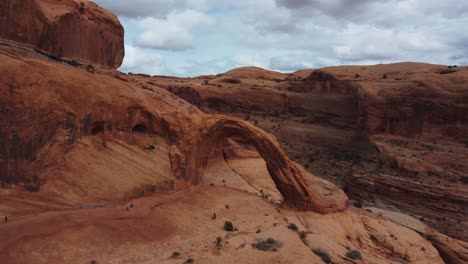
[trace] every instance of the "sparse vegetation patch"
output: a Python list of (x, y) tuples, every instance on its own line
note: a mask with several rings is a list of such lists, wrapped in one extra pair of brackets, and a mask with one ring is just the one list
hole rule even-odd
[(234, 231), (234, 227), (232, 223), (233, 222), (227, 221), (224, 224), (224, 230), (230, 232)]
[(361, 259), (362, 257), (359, 251), (355, 250), (351, 250), (349, 251), (344, 255), (347, 257), (351, 259), (356, 260)]
[(190, 257), (183, 263), (189, 264), (192, 263), (194, 263), (194, 259)]
[(320, 249), (312, 249), (312, 252), (316, 255), (320, 257), (324, 263), (331, 263), (331, 259), (329, 255), (329, 254), (324, 251)]
[(276, 240), (272, 238), (265, 239), (267, 240), (257, 239), (256, 241), (253, 245), (256, 249), (264, 251), (277, 251), (282, 245), (281, 243)]
[(296, 224), (292, 223), (291, 222), (288, 226), (288, 229), (295, 231), (298, 231), (298, 228)]

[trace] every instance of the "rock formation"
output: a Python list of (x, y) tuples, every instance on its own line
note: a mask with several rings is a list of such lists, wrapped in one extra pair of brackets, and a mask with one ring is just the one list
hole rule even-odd
[[(43, 172), (42, 162), (59, 167), (63, 165), (60, 160), (54, 161), (48, 160), (50, 153), (44, 153), (44, 148), (53, 149), (56, 156), (66, 152), (85, 136), (102, 135), (104, 141), (112, 141), (116, 133), (132, 133), (155, 134), (164, 140), (170, 150), (169, 154), (173, 173), (181, 179), (199, 183), (202, 176), (199, 171), (211, 152), (213, 144), (234, 134), (244, 137), (257, 147), (258, 151), (266, 161), (271, 175), (286, 202), (296, 208), (324, 213), (344, 210), (347, 202), (327, 204), (304, 182), (304, 176), (289, 159), (273, 137), (244, 121), (224, 116), (208, 117), (194, 107), (163, 90), (140, 95), (131, 84), (108, 78), (102, 78), (79, 68), (73, 69), (61, 68), (59, 64), (45, 65), (38, 71), (34, 71), (32, 66), (3, 55), (1, 69), (5, 76), (17, 76), (2, 81), (9, 89), (4, 91), (1, 98), (4, 106), (1, 118), (2, 124), (9, 124), (0, 130), (0, 139), (5, 147), (1, 152), (2, 163), (0, 168), (3, 182), (22, 183), (26, 188), (38, 189), (44, 181), (46, 186), (50, 172)], [(150, 99), (165, 102), (164, 104), (150, 104)], [(54, 72), (70, 73), (63, 76), (55, 75)], [(23, 109), (22, 104), (28, 102), (28, 109)], [(30, 57), (30, 61), (42, 62)], [(112, 92), (108, 91), (109, 87), (113, 87)], [(61, 84), (59, 88), (52, 84)], [(106, 99), (112, 93), (112, 99)], [(58, 139), (59, 134), (65, 136)]]
[(468, 83), (468, 71), (466, 67), (455, 67), (446, 75), (447, 66), (412, 63), (398, 63), (389, 65), (333, 67), (315, 70), (304, 70), (291, 74), (284, 74), (251, 67), (241, 68), (214, 76), (203, 76), (191, 79), (143, 78), (139, 76), (129, 76), (132, 81), (144, 85), (157, 83), (176, 95), (210, 113), (224, 113), (242, 118), (274, 135), (290, 158), (306, 167), (312, 172), (341, 186), (355, 199), (357, 204), (371, 205), (394, 206), (426, 221), (441, 232), (467, 240), (467, 228), (463, 223), (463, 218), (467, 213), (466, 173), (468, 169), (465, 161), (468, 157), (466, 149), (468, 130), (466, 87)]
[(24, 0), (20, 1), (12, 0), (5, 0), (0, 3), (0, 38), (31, 46), (40, 52), (58, 59), (66, 59), (83, 64), (90, 64), (110, 69), (118, 68), (122, 62), (124, 54), (124, 47), (123, 38), (124, 30), (116, 16), (91, 2), (82, 0)]
[[(369, 160), (366, 166), (377, 156), (403, 170), (425, 172), (427, 165), (416, 166), (401, 157), (396, 157), (387, 142), (393, 139), (386, 134), (384, 140), (375, 139), (374, 133), (385, 127), (371, 118), (370, 109), (379, 105), (364, 83), (351, 82), (336, 72), (325, 70), (287, 75), (254, 68), (237, 69), (222, 75), (185, 79), (131, 75), (79, 65), (88, 63), (110, 69), (119, 66), (123, 55), (123, 31), (115, 16), (89, 2), (48, 0), (8, 1), (0, 4), (1, 33), (0, 52), (0, 173), (0, 215), (8, 218), (0, 226), (0, 261), (7, 263), (171, 263), (194, 259), (204, 263), (266, 263), (279, 262), (318, 263), (322, 262), (347, 263), (360, 259), (365, 263), (459, 263), (467, 259), (466, 244), (431, 230), (415, 228), (373, 208), (361, 209), (352, 207), (345, 193), (332, 183), (317, 177), (289, 158), (288, 154), (297, 155), (290, 144), (317, 142), (323, 147), (337, 144), (339, 150), (356, 150), (358, 156)], [(383, 132), (410, 135), (425, 130), (423, 126), (400, 128), (409, 124), (399, 121)], [(456, 140), (464, 140), (465, 119), (461, 119), (448, 134)], [(392, 201), (395, 182), (386, 179), (383, 197)], [(466, 205), (463, 190), (448, 200), (462, 207)], [(369, 195), (373, 181), (379, 182), (379, 177), (371, 178), (366, 175), (367, 179), (360, 181)], [(276, 251), (262, 251), (259, 240), (277, 244)], [(434, 195), (448, 197), (443, 189), (423, 197), (430, 202)], [(356, 173), (350, 171), (348, 181), (367, 171), (357, 166)], [(353, 186), (357, 179), (346, 185), (352, 195), (360, 189)], [(223, 222), (233, 222), (234, 230), (223, 230)], [(419, 187), (414, 186), (405, 199), (416, 196)], [(464, 213), (463, 208), (451, 208), (453, 212)], [(455, 178), (458, 172), (456, 168), (448, 171)], [(452, 109), (465, 109), (461, 102)], [(408, 111), (402, 105), (394, 111)], [(70, 36), (69, 28), (79, 34)], [(212, 112), (226, 112), (236, 117)]]

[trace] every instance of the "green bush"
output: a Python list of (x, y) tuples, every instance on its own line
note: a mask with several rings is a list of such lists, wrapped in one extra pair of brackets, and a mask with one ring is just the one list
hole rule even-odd
[(277, 251), (278, 248), (281, 247), (281, 243), (272, 238), (269, 238), (265, 240), (258, 239), (253, 245), (256, 249), (264, 251)]
[(320, 249), (312, 249), (312, 252), (316, 255), (320, 257), (324, 263), (331, 263), (331, 259), (328, 253), (325, 252)]
[(303, 240), (306, 238), (307, 234), (307, 232), (303, 231), (299, 233), (300, 238)]
[(234, 231), (234, 227), (232, 223), (233, 222), (227, 221), (224, 224), (224, 230), (230, 232)]
[(362, 257), (359, 251), (355, 250), (351, 250), (349, 251), (345, 254), (346, 256), (347, 257), (354, 260), (361, 259)]
[(449, 74), (457, 72), (457, 71), (450, 69), (445, 69), (447, 70), (443, 70), (438, 73), (440, 74)]
[(190, 257), (184, 262), (187, 264), (194, 263), (194, 259)]
[(288, 226), (288, 229), (295, 231), (298, 231), (298, 228), (296, 224), (292, 223), (291, 222)]

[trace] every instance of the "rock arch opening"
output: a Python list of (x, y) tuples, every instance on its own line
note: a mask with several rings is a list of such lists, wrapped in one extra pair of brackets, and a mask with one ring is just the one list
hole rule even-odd
[(284, 202), (300, 209), (316, 211), (316, 212), (325, 213), (329, 211), (326, 205), (323, 201), (306, 183), (301, 172), (291, 160), (287, 156), (281, 148), (279, 144), (273, 136), (254, 126), (249, 123), (234, 118), (226, 117), (214, 117), (207, 121), (204, 129), (198, 143), (198, 147), (192, 155), (195, 159), (191, 165), (196, 167), (191, 167), (192, 175), (192, 180), (198, 184), (201, 180), (202, 174), (198, 172), (198, 169), (207, 165), (211, 153), (213, 149), (219, 142), (228, 138), (237, 137), (248, 142), (253, 145), (260, 155), (265, 161), (267, 169), (278, 190), (284, 198)]
[(144, 125), (146, 124), (140, 123), (135, 125), (132, 128), (132, 133), (149, 133), (150, 130), (149, 130), (148, 126)]
[(202, 180), (205, 185), (224, 186), (242, 191), (259, 195), (272, 201), (279, 202), (285, 199), (280, 193), (270, 175), (265, 161), (251, 143), (243, 138), (235, 136), (235, 137), (220, 139), (217, 145), (213, 146), (207, 162), (207, 166), (203, 168), (202, 176)]

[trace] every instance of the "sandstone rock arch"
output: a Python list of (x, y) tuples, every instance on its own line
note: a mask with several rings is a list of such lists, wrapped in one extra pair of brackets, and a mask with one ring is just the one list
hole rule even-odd
[[(222, 116), (214, 116), (207, 120), (199, 138), (198, 146), (192, 156), (196, 158), (191, 165), (195, 167), (195, 172), (199, 168), (207, 164), (211, 150), (219, 141), (225, 138), (234, 136), (239, 137), (248, 141), (254, 146), (265, 161), (270, 175), (279, 191), (283, 195), (285, 203), (302, 210), (310, 210), (321, 213), (327, 213), (336, 209), (329, 208), (319, 195), (313, 191), (311, 187), (305, 182), (303, 174), (287, 156), (284, 152), (275, 138), (271, 135), (247, 122), (234, 118)], [(200, 182), (202, 177), (201, 173), (195, 173), (193, 180), (195, 184)]]

